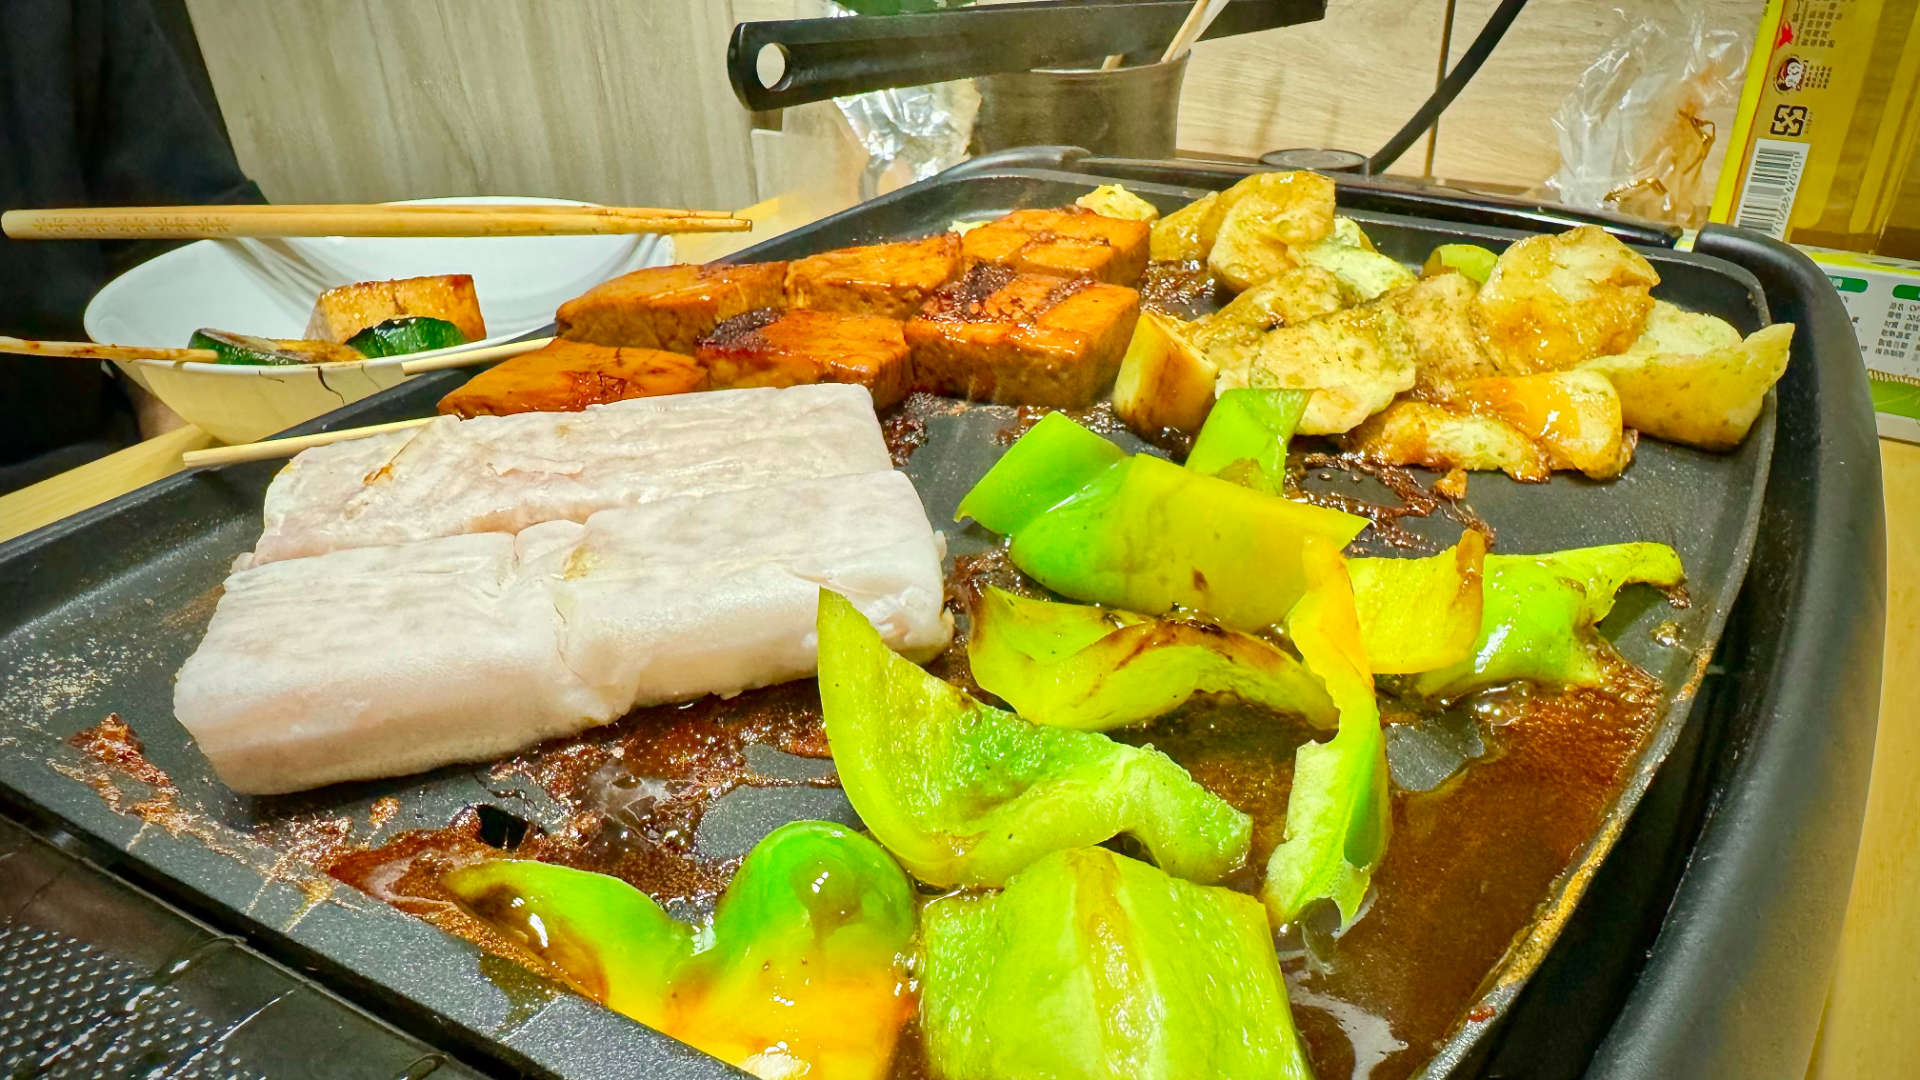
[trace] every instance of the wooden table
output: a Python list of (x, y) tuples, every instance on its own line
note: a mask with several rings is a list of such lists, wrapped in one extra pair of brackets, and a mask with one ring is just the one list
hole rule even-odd
[[(1818, 1080), (1906, 1076), (1920, 1058), (1920, 694), (1913, 681), (1920, 670), (1920, 446), (1881, 441), (1889, 541), (1889, 599), (1885, 672), (1879, 730), (1865, 824), (1847, 917), (1821, 1033), (1807, 1076)], [(190, 426), (0, 498), (0, 541), (18, 535), (177, 471), (181, 452), (210, 444), (210, 437)], [(771, 200), (741, 212), (763, 224), (755, 233), (763, 238), (836, 209), (799, 194)], [(720, 235), (679, 239), (680, 258), (703, 261), (752, 242), (753, 236)]]

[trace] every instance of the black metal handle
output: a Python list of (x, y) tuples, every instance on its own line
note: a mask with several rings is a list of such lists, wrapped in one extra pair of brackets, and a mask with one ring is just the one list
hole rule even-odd
[[(1097, 65), (1103, 57), (1118, 53), (1140, 61), (1156, 59), (1192, 8), (1192, 0), (1045, 0), (1034, 3), (887, 16), (749, 22), (736, 25), (728, 47), (727, 70), (738, 99), (749, 109), (764, 111), (877, 89), (930, 83), (995, 72)], [(1203, 37), (1207, 40), (1323, 19), (1327, 0), (1232, 0)], [(784, 58), (784, 72), (770, 87), (762, 82), (756, 67), (762, 51), (771, 46)]]

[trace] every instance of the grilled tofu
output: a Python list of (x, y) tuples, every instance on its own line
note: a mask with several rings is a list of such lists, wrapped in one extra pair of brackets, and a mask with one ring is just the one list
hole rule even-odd
[(968, 260), (990, 263), (1025, 273), (1091, 278), (1103, 282), (1126, 285), (1136, 282), (1147, 266), (1151, 228), (1147, 222), (1108, 217), (1083, 208), (1019, 210), (967, 232), (962, 240), (963, 251)]
[(1090, 406), (1114, 379), (1139, 313), (1139, 296), (1133, 289), (1089, 280), (1016, 273), (1002, 266), (974, 265), (960, 279), (938, 291), (906, 328), (918, 386), (940, 393), (1003, 404), (1027, 404), (1069, 408)]
[(786, 301), (793, 307), (879, 316), (902, 320), (910, 318), (934, 291), (957, 276), (961, 267), (961, 239), (953, 233), (944, 233), (924, 239), (841, 249), (799, 259), (790, 264), (785, 280)]
[(430, 317), (454, 324), (469, 343), (488, 337), (471, 275), (457, 274), (357, 283), (335, 287), (322, 293), (315, 304), (304, 337), (342, 343), (366, 329), (392, 319), (407, 317)]
[(779, 311), (765, 309), (726, 320), (696, 346), (696, 360), (706, 368), (714, 385), (726, 387), (791, 386), (825, 381), (866, 386), (872, 394), (876, 410), (898, 403), (911, 388), (909, 353), (901, 321), (876, 316), (806, 309)]
[(502, 362), (444, 397), (437, 406), (440, 413), (466, 417), (534, 412), (578, 411), (591, 405), (708, 389), (709, 379), (705, 368), (688, 356), (654, 349), (613, 347), (557, 339), (545, 347)]
[(1345, 449), (1367, 460), (1394, 465), (1409, 465), (1441, 470), (1503, 471), (1517, 481), (1544, 482), (1550, 478), (1553, 466), (1547, 450), (1509, 423), (1492, 415), (1478, 415), (1415, 399), (1402, 398), (1360, 424), (1345, 437)]
[(685, 264), (646, 268), (615, 278), (560, 306), (556, 318), (560, 338), (602, 345), (660, 349), (692, 355), (697, 342), (723, 321), (757, 309), (784, 306), (783, 286), (788, 266), (784, 261), (735, 265)]

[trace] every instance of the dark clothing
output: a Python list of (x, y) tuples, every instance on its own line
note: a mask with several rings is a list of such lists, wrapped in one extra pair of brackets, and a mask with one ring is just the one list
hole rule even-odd
[[(220, 121), (147, 0), (0, 0), (0, 208), (261, 202), (259, 190), (241, 173)], [(98, 364), (0, 356), (0, 491), (20, 484), (21, 462), (71, 444), (96, 441), (126, 427), (126, 399)], [(93, 294), (116, 274), (160, 250), (153, 245), (133, 242), (11, 241), (0, 237), (0, 335), (83, 341), (82, 312)]]

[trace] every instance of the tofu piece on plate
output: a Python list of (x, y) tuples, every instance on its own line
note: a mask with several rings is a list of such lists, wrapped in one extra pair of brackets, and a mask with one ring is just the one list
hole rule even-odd
[(335, 552), (240, 570), (230, 577), (206, 635), (175, 681), (175, 712), (227, 785), (242, 793), (276, 793), (492, 758), (617, 718), (637, 706), (740, 691), (812, 674), (815, 661), (814, 612), (822, 585), (843, 593), (874, 622), (891, 648), (931, 656), (952, 634), (943, 606), (940, 545), (909, 480), (884, 466), (880, 471), (811, 478), (717, 494), (677, 496), (593, 515), (583, 523), (549, 520), (514, 535), (482, 533)]
[(1306, 434), (1344, 433), (1387, 406), (1397, 394), (1414, 386), (1414, 346), (1407, 324), (1391, 306), (1378, 302), (1274, 329), (1262, 339), (1258, 356), (1244, 369), (1221, 368), (1219, 391), (1245, 386), (1314, 390), (1297, 429)]
[(916, 384), (939, 393), (996, 403), (1078, 408), (1091, 405), (1115, 378), (1139, 313), (1139, 296), (1133, 289), (1088, 280), (1016, 273), (998, 265), (976, 265), (958, 280), (939, 291), (905, 328), (912, 352)]
[(1510, 363), (1485, 345), (1475, 317), (1475, 299), (1479, 288), (1466, 274), (1450, 272), (1422, 278), (1384, 298), (1408, 323), (1415, 349), (1416, 385), (1422, 389), (1443, 392), (1458, 383), (1496, 376), (1525, 374), (1526, 368)]
[(559, 337), (601, 345), (655, 348), (691, 355), (697, 341), (722, 321), (756, 309), (783, 306), (787, 262), (737, 264), (681, 264), (640, 269), (607, 281), (559, 307), (556, 317)]
[(790, 263), (785, 280), (786, 299), (792, 307), (879, 316), (902, 320), (911, 317), (934, 291), (957, 276), (961, 268), (961, 240), (951, 232), (922, 239), (840, 249), (798, 259)]
[(1494, 416), (1478, 415), (1411, 398), (1398, 400), (1350, 431), (1344, 442), (1345, 448), (1368, 460), (1385, 464), (1419, 466), (1439, 470), (1457, 469), (1504, 472), (1518, 481), (1545, 482), (1551, 477), (1552, 464), (1545, 449), (1514, 426)]
[(1079, 207), (1019, 210), (967, 232), (961, 241), (966, 258), (1002, 266), (1025, 273), (1048, 274), (1066, 277), (1089, 277), (1099, 281), (1128, 286), (1139, 279), (1148, 261), (1151, 227), (1146, 221), (1110, 217)]
[(354, 283), (329, 289), (319, 295), (304, 335), (308, 339), (343, 343), (363, 330), (389, 320), (406, 317), (430, 317), (454, 324), (468, 342), (480, 341), (488, 337), (471, 275), (456, 274)]
[(387, 545), (475, 532), (514, 533), (545, 520), (583, 521), (597, 511), (679, 495), (698, 495), (890, 468), (890, 458), (867, 392), (863, 387), (827, 384), (786, 389), (752, 388), (637, 399), (590, 407), (578, 413), (526, 413), (461, 420), (444, 416), (424, 426), (306, 450), (277, 475), (266, 493), (263, 532), (250, 559), (254, 565), (341, 549)]
[(707, 370), (715, 386), (795, 386), (823, 381), (866, 386), (873, 396), (873, 408), (886, 408), (900, 401), (910, 391), (911, 371), (903, 323), (889, 317), (795, 308), (784, 312), (766, 309), (725, 320), (695, 346), (696, 360)]
[(556, 339), (543, 348), (511, 358), (479, 374), (440, 400), (438, 412), (462, 417), (537, 412), (572, 412), (591, 406), (636, 398), (670, 395), (708, 389), (708, 371), (688, 356), (654, 349), (606, 346)]

